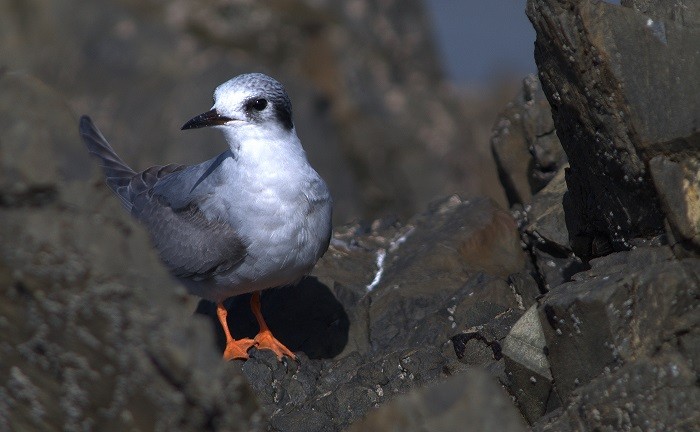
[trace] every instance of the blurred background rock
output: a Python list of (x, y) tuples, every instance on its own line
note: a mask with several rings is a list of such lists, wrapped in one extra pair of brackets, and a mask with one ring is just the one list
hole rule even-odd
[[(80, 114), (89, 113), (125, 160), (139, 170), (157, 163), (195, 163), (223, 150), (224, 144), (216, 131), (180, 132), (183, 122), (210, 107), (213, 88), (242, 72), (263, 71), (285, 83), (294, 103), (296, 127), (312, 162), (330, 184), (336, 203), (335, 223), (390, 214), (408, 218), (435, 198), (456, 192), (465, 197), (484, 195), (506, 204), (489, 151), (489, 136), (496, 114), (512, 96), (521, 77), (536, 70), (531, 50), (535, 35), (523, 12), (525, 0), (500, 2), (402, 1), (354, 1), (281, 0), (265, 3), (242, 0), (101, 0), (89, 2), (32, 0), (0, 2), (0, 66), (5, 74), (30, 75), (65, 99), (65, 109), (76, 121), (65, 125), (65, 139), (79, 141), (75, 125)], [(56, 114), (54, 104), (35, 103), (30, 107), (33, 121), (48, 125)], [(85, 169), (85, 159), (77, 157), (66, 166), (67, 173)], [(18, 102), (14, 100), (3, 103), (7, 108)]]

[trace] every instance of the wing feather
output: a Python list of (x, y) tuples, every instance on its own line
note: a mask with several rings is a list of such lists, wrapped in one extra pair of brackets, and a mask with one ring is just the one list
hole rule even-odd
[(196, 166), (171, 165), (150, 167), (138, 174), (122, 161), (88, 116), (83, 116), (80, 121), (80, 133), (89, 151), (100, 160), (108, 185), (131, 213), (147, 228), (153, 243), (161, 258), (174, 276), (199, 280), (210, 278), (234, 268), (245, 259), (247, 247), (245, 240), (229, 223), (218, 218), (207, 218), (200, 208), (207, 196), (191, 194), (193, 186), (216, 168), (215, 164), (220, 163), (221, 156), (211, 162)]

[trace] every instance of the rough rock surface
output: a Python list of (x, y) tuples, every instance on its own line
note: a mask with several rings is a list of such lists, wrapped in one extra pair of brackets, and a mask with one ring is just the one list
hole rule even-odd
[(677, 260), (668, 248), (640, 248), (633, 251), (616, 253), (594, 261), (591, 270), (576, 275), (575, 280), (557, 287), (541, 301), (540, 311), (552, 374), (559, 395), (565, 401), (564, 407), (536, 424), (536, 430), (668, 430), (690, 430), (700, 425), (700, 416), (695, 408), (700, 397), (700, 389), (697, 385), (698, 353), (700, 314), (700, 260), (695, 258)]
[(550, 364), (546, 352), (547, 343), (538, 314), (537, 306), (533, 305), (528, 310), (517, 322), (504, 340), (503, 351), (508, 380), (511, 391), (514, 395), (525, 418), (531, 423), (537, 420), (550, 409), (558, 404), (559, 400), (553, 385), (553, 379), (550, 369)]
[(500, 181), (503, 186), (510, 205), (530, 203), (532, 196), (546, 186), (556, 173), (566, 162), (566, 156), (556, 135), (550, 108), (536, 76), (529, 76), (523, 80), (521, 91), (518, 94), (499, 115), (492, 132), (491, 147), (499, 174)]
[[(662, 155), (674, 160), (691, 157), (698, 161), (700, 153), (700, 107), (698, 103), (700, 58), (697, 48), (700, 32), (694, 19), (675, 20), (668, 17), (671, 6), (664, 6), (662, 2), (645, 2), (644, 12), (664, 8), (651, 16), (632, 9), (607, 3), (575, 0), (529, 0), (526, 11), (537, 32), (535, 56), (543, 88), (551, 105), (555, 126), (571, 165), (567, 173), (569, 196), (565, 204), (568, 216), (567, 223), (574, 251), (583, 258), (605, 254), (612, 250), (629, 250), (635, 238), (653, 239), (664, 231), (664, 216), (660, 196), (665, 192), (655, 190), (648, 165), (651, 158)], [(698, 2), (687, 2), (695, 5), (679, 6), (679, 10), (687, 10), (692, 17)]]
[(531, 204), (525, 207), (525, 212), (521, 213), (522, 218), (520, 222), (522, 228), (524, 241), (528, 248), (540, 279), (542, 291), (546, 291), (570, 279), (572, 275), (587, 268), (587, 264), (574, 254), (570, 245), (565, 213), (563, 204), (568, 191), (566, 186), (565, 175), (568, 165), (563, 165), (547, 186), (533, 196)]
[(672, 244), (679, 246), (674, 249), (689, 249), (700, 254), (700, 158), (691, 157), (677, 161), (665, 156), (656, 156), (650, 160), (649, 165), (653, 181), (659, 194), (663, 210), (666, 215), (668, 224), (667, 233)]
[(564, 176), (568, 165), (566, 155), (557, 137), (548, 103), (536, 77), (530, 76), (523, 80), (522, 89), (499, 116), (492, 131), (491, 145), (501, 182), (523, 234), (522, 239), (530, 254), (541, 290), (545, 291), (567, 280), (573, 274), (586, 267), (571, 250), (563, 205), (563, 199), (567, 189)]
[(695, 78), (698, 62), (697, 5), (676, 2), (632, 1), (623, 3), (637, 10), (602, 2), (530, 0), (527, 11), (537, 31), (536, 56), (544, 91), (550, 101), (557, 133), (568, 156), (571, 167), (564, 166), (544, 188), (532, 196), (529, 207), (513, 206), (543, 296), (517, 321), (503, 342), (506, 382), (524, 417), (539, 431), (610, 430), (696, 430), (700, 425), (700, 418), (694, 408), (700, 398), (697, 382), (700, 304), (700, 261), (697, 257), (698, 209), (698, 100), (700, 89)]

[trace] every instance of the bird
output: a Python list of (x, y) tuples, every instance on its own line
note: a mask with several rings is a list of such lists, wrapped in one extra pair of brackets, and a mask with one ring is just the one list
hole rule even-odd
[[(285, 355), (296, 361), (296, 355), (273, 335), (261, 312), (260, 292), (264, 289), (294, 285), (309, 273), (328, 248), (332, 232), (332, 198), (325, 182), (309, 163), (293, 122), (291, 101), (283, 85), (273, 78), (261, 73), (249, 73), (236, 76), (215, 88), (213, 108), (185, 122), (181, 130), (214, 127), (223, 133), (228, 149), (205, 162), (189, 166), (173, 164), (152, 167), (137, 173), (121, 159), (89, 117), (84, 115), (79, 120), (79, 132), (89, 152), (100, 161), (107, 184), (124, 206), (146, 229), (163, 263), (190, 293), (215, 303), (218, 319), (227, 340), (223, 355), (224, 360), (248, 359), (251, 347), (272, 350), (281, 362)], [(254, 338), (234, 339), (229, 331), (224, 301), (232, 296), (253, 292), (250, 303), (260, 330)]]

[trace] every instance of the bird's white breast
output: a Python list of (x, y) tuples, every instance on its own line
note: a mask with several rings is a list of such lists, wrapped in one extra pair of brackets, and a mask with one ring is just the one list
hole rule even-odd
[(221, 166), (222, 181), (216, 194), (219, 198), (209, 205), (218, 207), (213, 212), (225, 216), (231, 224), (247, 242), (247, 255), (243, 264), (234, 270), (235, 274), (228, 275), (230, 282), (237, 284), (239, 293), (294, 283), (310, 270), (326, 249), (331, 229), (331, 199), (325, 183), (308, 163), (295, 134), (297, 147), (289, 148), (289, 141), (263, 140), (256, 142), (248, 141), (240, 147), (234, 157), (224, 161)]

